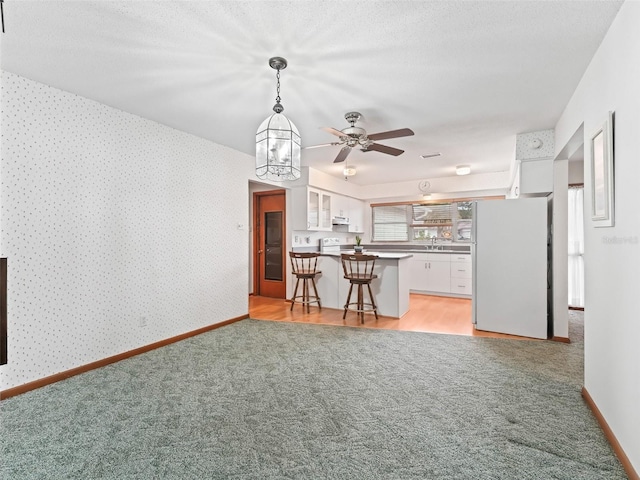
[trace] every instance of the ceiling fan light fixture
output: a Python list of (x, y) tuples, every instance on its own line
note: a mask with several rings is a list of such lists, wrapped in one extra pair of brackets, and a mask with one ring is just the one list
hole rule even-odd
[(323, 130), (339, 138), (338, 141), (320, 145), (314, 145), (304, 148), (311, 148), (336, 145), (343, 146), (333, 162), (338, 163), (345, 161), (350, 152), (354, 148), (358, 148), (363, 152), (377, 151), (389, 155), (397, 156), (403, 154), (404, 150), (376, 143), (377, 140), (382, 140), (410, 136), (415, 135), (411, 129), (407, 128), (370, 134), (364, 129), (354, 125), (363, 116), (358, 112), (349, 112), (345, 115), (345, 119), (349, 122), (350, 126), (341, 130), (331, 127), (323, 127)]
[(281, 103), (280, 92), (280, 70), (286, 68), (287, 62), (283, 57), (274, 57), (269, 60), (269, 65), (277, 71), (277, 90), (276, 103), (273, 108), (274, 113), (262, 122), (256, 133), (256, 176), (261, 179), (277, 181), (297, 180), (300, 176), (301, 139), (298, 130), (292, 121), (282, 114), (284, 108)]
[(456, 174), (461, 176), (463, 175), (467, 175), (471, 173), (471, 167), (468, 165), (458, 165), (460, 166), (456, 166)]
[(345, 177), (348, 177), (356, 175), (356, 168), (354, 167), (346, 167), (343, 169), (343, 173)]

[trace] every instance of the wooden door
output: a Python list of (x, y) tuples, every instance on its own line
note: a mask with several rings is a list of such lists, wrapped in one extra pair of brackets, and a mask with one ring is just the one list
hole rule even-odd
[(275, 190), (277, 191), (254, 192), (254, 246), (253, 250), (254, 266), (254, 294), (269, 297), (286, 298), (286, 259), (285, 190)]

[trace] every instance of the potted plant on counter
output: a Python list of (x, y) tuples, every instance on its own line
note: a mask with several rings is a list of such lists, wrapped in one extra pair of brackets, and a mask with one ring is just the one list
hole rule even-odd
[(355, 240), (356, 242), (354, 248), (355, 253), (362, 253), (363, 251), (363, 247), (361, 244), (362, 238), (358, 235), (356, 235)]

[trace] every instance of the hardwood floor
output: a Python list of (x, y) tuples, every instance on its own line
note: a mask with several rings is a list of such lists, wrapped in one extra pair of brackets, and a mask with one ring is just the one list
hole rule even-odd
[(523, 337), (475, 330), (471, 322), (471, 299), (443, 297), (415, 294), (410, 294), (410, 310), (401, 319), (381, 316), (376, 320), (373, 314), (366, 314), (364, 325), (359, 322), (354, 312), (348, 312), (345, 320), (342, 319), (343, 310), (334, 309), (323, 307), (320, 311), (317, 306), (312, 306), (309, 314), (302, 310), (302, 305), (297, 305), (290, 311), (291, 303), (287, 300), (256, 296), (249, 296), (249, 314), (252, 319), (317, 324), (338, 325), (365, 328), (374, 328), (473, 336), (500, 338), (523, 339)]

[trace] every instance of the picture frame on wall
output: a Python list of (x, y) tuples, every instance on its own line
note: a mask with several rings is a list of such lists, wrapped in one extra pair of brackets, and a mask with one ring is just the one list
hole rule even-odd
[(592, 136), (590, 141), (591, 151), (591, 217), (595, 227), (614, 227), (614, 221), (614, 112), (609, 112), (608, 118), (603, 124)]

